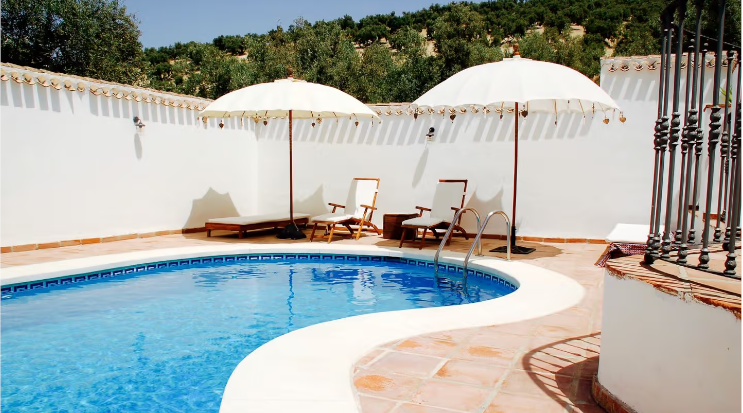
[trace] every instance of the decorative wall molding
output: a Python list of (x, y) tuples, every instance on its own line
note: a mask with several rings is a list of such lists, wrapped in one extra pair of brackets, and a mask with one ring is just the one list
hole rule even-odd
[[(0, 81), (14, 81), (19, 84), (34, 85), (72, 92), (84, 93), (88, 92), (92, 95), (185, 109), (199, 112), (214, 100), (174, 93), (71, 75), (56, 73), (2, 62), (0, 66)], [(487, 115), (493, 113), (503, 116), (514, 112), (514, 108), (503, 105), (471, 105), (467, 107), (451, 108), (420, 108), (408, 102), (402, 103), (387, 103), (367, 104), (380, 118), (389, 117), (410, 116), (416, 119), (421, 115), (436, 115), (445, 116), (454, 121), (457, 115), (470, 113)], [(269, 118), (255, 116), (250, 118), (257, 124), (261, 122), (266, 125)], [(590, 112), (596, 112), (598, 108), (592, 107)], [(241, 126), (245, 119), (241, 118)], [(206, 119), (201, 120), (206, 124)]]
[(203, 110), (212, 100), (128, 85), (76, 76), (57, 73), (2, 62), (0, 66), (0, 81), (14, 81), (19, 84), (38, 85), (43, 87), (81, 93), (89, 92), (94, 95), (145, 103), (154, 104), (197, 111)]
[[(618, 71), (622, 72), (639, 71), (654, 71), (660, 68), (661, 55), (649, 55), (647, 56), (634, 56), (624, 57), (620, 56), (612, 57), (606, 57), (601, 59), (601, 67), (607, 67), (608, 72), (614, 72)], [(715, 53), (708, 52), (705, 57), (705, 65), (710, 68), (715, 67)], [(687, 60), (688, 52), (682, 55), (681, 69), (685, 71), (687, 64)], [(724, 52), (724, 57), (722, 61), (722, 66), (727, 67), (728, 63), (726, 58), (728, 52)], [(738, 58), (733, 60), (733, 71), (737, 68), (739, 64)], [(672, 55), (671, 65), (675, 64), (675, 55)]]

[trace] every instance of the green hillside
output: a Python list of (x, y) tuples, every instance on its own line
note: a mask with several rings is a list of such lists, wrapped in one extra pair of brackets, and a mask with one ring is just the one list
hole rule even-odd
[[(308, 22), (300, 17), (286, 30), (279, 28), (264, 34), (221, 35), (211, 43), (178, 43), (168, 47), (141, 49), (136, 22), (115, 0), (4, 0), (2, 11), (2, 61), (205, 97), (214, 98), (248, 85), (285, 77), (290, 66), (300, 78), (337, 87), (368, 103), (411, 101), (441, 81), (466, 67), (499, 60), (509, 55), (513, 42), (518, 40), (522, 56), (567, 65), (597, 80), (601, 56), (608, 55), (642, 55), (659, 53), (659, 17), (666, 0), (500, 0), (477, 3), (466, 2), (432, 6), (417, 12), (368, 16), (356, 22), (349, 16), (331, 21)], [(728, 2), (725, 41), (740, 45), (740, 2)], [(716, 16), (704, 14), (705, 33), (713, 34)], [(51, 21), (56, 14), (62, 22), (55, 26)], [(59, 7), (64, 3), (74, 3), (74, 7)], [(108, 27), (106, 34), (96, 27)], [(54, 54), (61, 49), (67, 52)]]

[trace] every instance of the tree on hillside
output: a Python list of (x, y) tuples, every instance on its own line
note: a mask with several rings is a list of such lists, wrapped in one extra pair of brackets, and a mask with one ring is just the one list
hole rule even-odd
[(620, 56), (632, 56), (658, 54), (660, 53), (660, 45), (657, 39), (660, 37), (660, 24), (655, 24), (654, 27), (645, 23), (640, 23), (630, 22), (624, 26), (615, 48), (614, 54)]
[(135, 17), (127, 13), (126, 8), (116, 0), (4, 0), (0, 12), (2, 31), (2, 61), (26, 66), (129, 84), (139, 84), (147, 81), (143, 77), (144, 64), (142, 46), (139, 40), (140, 32)]
[(592, 42), (585, 42), (584, 37), (571, 36), (571, 27), (567, 26), (561, 31), (550, 27), (541, 32), (534, 32), (530, 33), (519, 40), (520, 54), (524, 57), (532, 59), (551, 62), (567, 66), (579, 71), (589, 77), (596, 77), (600, 72), (600, 59), (604, 52), (603, 47), (600, 43)]
[(376, 43), (364, 49), (359, 69), (357, 73), (355, 86), (350, 92), (361, 101), (371, 103), (381, 103), (390, 101), (391, 91), (390, 79), (395, 67), (392, 55), (389, 48), (379, 43)]
[(303, 19), (297, 19), (288, 31), (293, 40), (296, 66), (293, 68), (296, 74), (307, 81), (329, 85), (344, 90), (348, 90), (355, 80), (355, 75), (360, 61), (350, 37), (337, 22), (317, 22), (314, 26)]
[[(2, 60), (23, 65), (199, 96), (214, 98), (248, 85), (284, 78), (291, 67), (296, 77), (333, 86), (368, 102), (412, 101), (452, 74), (472, 66), (502, 59), (504, 42), (520, 39), (522, 56), (568, 65), (596, 80), (600, 71), (600, 59), (611, 45), (614, 55), (635, 55), (658, 54), (660, 46), (659, 16), (670, 0), (497, 0), (435, 4), (420, 11), (371, 15), (357, 21), (347, 15), (329, 22), (298, 19), (286, 30), (279, 27), (264, 34), (221, 35), (209, 43), (186, 42), (164, 47), (141, 49), (136, 21), (117, 0), (5, 0), (2, 4)], [(729, 44), (740, 44), (740, 2), (728, 2), (725, 24), (725, 41)], [(705, 0), (703, 34), (713, 37), (717, 29), (715, 0)], [(576, 37), (573, 25), (583, 26), (585, 33)], [(696, 11), (692, 5), (688, 11), (690, 18)]]
[(231, 59), (211, 44), (201, 44), (195, 43), (188, 46), (185, 56), (189, 59), (186, 77), (180, 90), (186, 94), (207, 98), (215, 98), (230, 91), (227, 88), (217, 89), (217, 85), (223, 63)]
[(440, 82), (441, 60), (434, 56), (427, 56), (426, 49), (426, 38), (409, 25), (397, 31), (390, 39), (391, 46), (398, 51), (395, 57), (396, 66), (390, 76), (391, 94), (387, 100), (397, 102), (411, 102)]
[(441, 57), (443, 65), (443, 78), (446, 78), (461, 70), (474, 65), (501, 60), (502, 54), (499, 45), (492, 45), (488, 38), (484, 18), (465, 3), (453, 3), (450, 10), (437, 19), (433, 26), (432, 38), (434, 39), (437, 53)]
[(213, 40), (214, 46), (223, 51), (229, 53), (233, 55), (242, 55), (246, 50), (246, 42), (244, 36), (234, 35), (221, 35)]
[(388, 27), (376, 19), (376, 15), (372, 17), (364, 17), (359, 23), (359, 27), (355, 33), (355, 40), (362, 45), (371, 45), (371, 44), (389, 36), (390, 32)]
[(519, 51), (521, 56), (530, 59), (551, 62), (556, 62), (556, 53), (554, 48), (550, 43), (548, 37), (541, 33), (537, 32), (533, 32), (528, 34), (519, 40)]

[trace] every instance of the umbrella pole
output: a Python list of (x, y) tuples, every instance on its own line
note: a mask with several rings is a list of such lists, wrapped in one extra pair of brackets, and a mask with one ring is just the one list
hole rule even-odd
[[(528, 254), (536, 250), (535, 249), (516, 245), (516, 226), (515, 228), (516, 218), (517, 192), (518, 158), (518, 152), (519, 130), (518, 132), (519, 119), (518, 102), (515, 102), (514, 112), (515, 116), (514, 148), (515, 146), (514, 155), (514, 170), (513, 197), (511, 223), (511, 254)], [(493, 252), (507, 253), (507, 248), (504, 246), (489, 250)]]
[(516, 215), (517, 193), (517, 186), (518, 164), (518, 148), (519, 134), (518, 130), (519, 122), (518, 106), (518, 102), (515, 102), (515, 130), (514, 134), (515, 138), (514, 141), (515, 145), (514, 158), (514, 170), (513, 189), (512, 218), (512, 246), (515, 246), (515, 231)]
[(278, 238), (283, 239), (289, 238), (294, 240), (299, 239), (306, 238), (306, 235), (301, 231), (299, 229), (295, 223), (293, 217), (293, 111), (289, 109), (289, 168), (290, 180), (289, 184), (290, 188), (290, 219), (289, 223), (277, 236)]
[(289, 109), (289, 161), (290, 183), (290, 220), (291, 224), (295, 226), (293, 218), (293, 149), (292, 145), (293, 135), (293, 111)]

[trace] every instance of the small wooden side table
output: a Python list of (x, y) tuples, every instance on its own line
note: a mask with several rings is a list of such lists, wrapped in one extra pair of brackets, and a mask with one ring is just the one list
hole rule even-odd
[[(389, 213), (383, 215), (383, 239), (401, 239), (403, 230), (401, 226), (403, 221), (413, 218), (418, 217), (418, 213)], [(415, 240), (416, 231), (408, 231), (408, 240)]]

